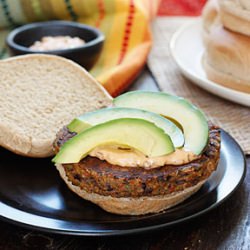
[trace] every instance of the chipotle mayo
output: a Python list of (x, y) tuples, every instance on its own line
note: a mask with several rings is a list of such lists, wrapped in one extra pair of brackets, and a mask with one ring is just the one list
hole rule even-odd
[(182, 149), (176, 149), (173, 153), (166, 155), (158, 157), (147, 157), (142, 153), (134, 149), (123, 147), (116, 146), (112, 145), (101, 145), (92, 150), (88, 155), (99, 158), (101, 160), (105, 160), (111, 164), (127, 167), (142, 167), (146, 169), (150, 169), (155, 168), (166, 165), (166, 164), (171, 165), (181, 165), (192, 161), (201, 157), (196, 155), (189, 151)]

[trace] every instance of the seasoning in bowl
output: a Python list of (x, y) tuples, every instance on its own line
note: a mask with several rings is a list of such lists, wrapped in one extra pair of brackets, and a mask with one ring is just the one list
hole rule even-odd
[(70, 49), (74, 48), (79, 47), (85, 44), (85, 41), (79, 38), (80, 37), (61, 36), (45, 36), (39, 41), (35, 41), (29, 48), (33, 50), (40, 51), (48, 51), (57, 50)]

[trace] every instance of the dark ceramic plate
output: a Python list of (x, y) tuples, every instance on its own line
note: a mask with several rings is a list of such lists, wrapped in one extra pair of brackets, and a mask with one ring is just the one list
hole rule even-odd
[(218, 169), (203, 186), (198, 193), (179, 205), (164, 212), (157, 214), (141, 216), (122, 216), (110, 214), (91, 203), (83, 200), (69, 190), (59, 176), (55, 168), (49, 159), (30, 159), (17, 156), (10, 153), (2, 149), (0, 151), (0, 210), (1, 218), (10, 222), (29, 228), (50, 232), (75, 235), (100, 235), (98, 236), (128, 234), (162, 228), (171, 226), (198, 216), (214, 208), (220, 204), (233, 193), (243, 180), (245, 175), (246, 167), (244, 155), (239, 146), (231, 136), (222, 130), (222, 137), (221, 158), (219, 164)]

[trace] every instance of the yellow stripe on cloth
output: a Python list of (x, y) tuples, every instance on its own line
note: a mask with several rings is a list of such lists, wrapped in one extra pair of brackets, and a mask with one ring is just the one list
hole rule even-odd
[[(113, 19), (111, 23), (107, 16), (104, 18), (103, 23), (109, 24), (109, 34), (106, 38), (104, 47), (102, 53), (103, 61), (100, 65), (100, 61), (98, 61), (94, 68), (91, 72), (104, 86), (107, 81), (107, 74), (110, 69), (110, 73), (113, 74), (113, 67), (117, 65), (120, 54), (122, 43), (127, 15), (128, 11), (128, 4), (123, 2), (117, 3), (119, 1), (114, 1), (116, 15), (113, 15)], [(99, 70), (98, 76), (95, 72), (96, 69), (100, 69)]]
[(98, 0), (98, 9), (97, 18), (95, 22), (95, 26), (100, 29), (101, 29), (103, 33), (104, 33), (106, 38), (105, 41), (103, 51), (100, 56), (98, 63), (95, 66), (91, 72), (94, 76), (103, 75), (103, 73), (107, 70), (105, 66), (107, 62), (111, 64), (111, 66), (114, 61), (115, 63), (115, 54), (111, 53), (110, 53), (107, 58), (107, 54), (105, 52), (110, 44), (108, 41), (111, 33), (110, 24), (115, 22), (116, 21), (115, 17), (117, 16), (114, 14), (116, 6), (114, 1), (106, 0)]
[(64, 1), (62, 0), (51, 0), (50, 3), (51, 1), (51, 6), (55, 15), (55, 17), (56, 19), (71, 20), (71, 17), (68, 11), (67, 12), (67, 7)]
[[(14, 0), (15, 2), (19, 1), (20, 9), (23, 13), (19, 15), (22, 19), (32, 21), (42, 20), (48, 18), (54, 19), (73, 20), (99, 28), (105, 35), (105, 41), (103, 49), (98, 61), (91, 70), (90, 73), (108, 90), (111, 95), (116, 96), (129, 86), (145, 64), (152, 43), (151, 34), (149, 26), (149, 22), (156, 13), (160, 0), (93, 0), (89, 1), (85, 0)], [(2, 16), (0, 11), (0, 20), (5, 20)]]

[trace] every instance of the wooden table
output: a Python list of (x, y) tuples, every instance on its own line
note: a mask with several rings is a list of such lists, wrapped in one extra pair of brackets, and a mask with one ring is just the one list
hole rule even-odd
[[(81, 249), (90, 250), (94, 249), (103, 250), (114, 250), (118, 249), (123, 250), (149, 250), (172, 249), (176, 250), (181, 249), (185, 250), (194, 249), (208, 250), (219, 249), (241, 249), (245, 250), (250, 249), (250, 174), (248, 171), (244, 182), (233, 195), (233, 196), (217, 208), (206, 214), (196, 219), (174, 227), (144, 234), (139, 234), (132, 236), (106, 237), (88, 237), (70, 236), (51, 234), (28, 230), (5, 222), (0, 222), (0, 249)], [(132, 86), (130, 90), (140, 89), (157, 91), (159, 89), (147, 70), (144, 70)], [(250, 168), (250, 157), (247, 157), (247, 164)]]

